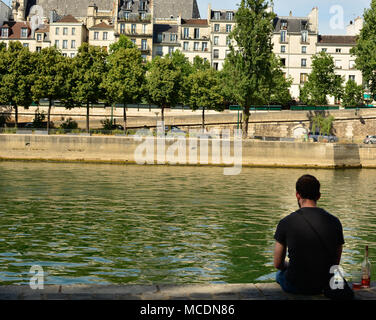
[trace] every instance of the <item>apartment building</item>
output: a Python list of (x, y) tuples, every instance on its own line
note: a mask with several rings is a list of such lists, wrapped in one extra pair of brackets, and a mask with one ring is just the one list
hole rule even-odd
[(160, 23), (154, 25), (153, 50), (153, 57), (158, 56), (163, 56), (167, 54), (171, 54), (177, 50), (181, 50), (180, 35), (179, 31), (180, 29), (179, 23), (176, 19), (172, 19), (169, 21), (159, 21)]
[(152, 1), (142, 0), (125, 0), (120, 8), (117, 18), (116, 29), (117, 33), (127, 35), (131, 40), (141, 51), (142, 56), (144, 60), (151, 61), (153, 54), (153, 8)]
[(211, 51), (210, 30), (210, 26), (207, 19), (181, 19), (180, 30), (181, 46), (181, 50), (191, 63), (194, 59), (197, 55), (198, 56), (207, 61), (211, 62)]
[(63, 17), (56, 22), (51, 22), (49, 28), (50, 32), (49, 33), (51, 44), (61, 51), (64, 56), (70, 57), (74, 57), (78, 52), (78, 48), (85, 42), (87, 42), (87, 30), (84, 24), (72, 16), (68, 15)]
[(95, 25), (88, 30), (88, 43), (91, 45), (103, 48), (107, 51), (109, 51), (109, 46), (117, 41), (117, 37), (115, 35), (115, 31), (113, 26), (111, 26), (104, 22), (102, 22), (96, 25)]
[(208, 9), (208, 16), (210, 28), (210, 39), (212, 47), (212, 53), (211, 62), (214, 69), (219, 70), (223, 69), (223, 64), (227, 55), (229, 51), (229, 46), (231, 42), (229, 35), (235, 27), (235, 15), (236, 11), (232, 10), (213, 10), (209, 4)]

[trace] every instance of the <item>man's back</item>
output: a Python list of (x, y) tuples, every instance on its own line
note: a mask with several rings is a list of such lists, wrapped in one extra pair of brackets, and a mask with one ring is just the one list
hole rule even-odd
[(338, 219), (321, 208), (304, 207), (286, 217), (280, 221), (274, 236), (275, 240), (288, 248), (290, 262), (286, 274), (286, 280), (302, 292), (311, 293), (319, 292), (329, 282), (329, 270), (331, 266), (335, 265), (338, 256), (337, 252), (339, 247), (344, 244), (342, 225)]

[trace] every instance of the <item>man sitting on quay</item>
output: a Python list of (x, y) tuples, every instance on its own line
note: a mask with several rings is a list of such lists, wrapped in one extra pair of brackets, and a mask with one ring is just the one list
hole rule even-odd
[[(340, 264), (344, 240), (342, 226), (340, 220), (323, 209), (317, 207), (317, 201), (321, 198), (320, 189), (320, 182), (314, 177), (310, 175), (304, 175), (296, 182), (296, 195), (300, 209), (281, 220), (278, 225), (274, 237), (276, 241), (274, 255), (274, 265), (278, 270), (276, 279), (285, 292), (296, 294), (320, 294), (329, 283), (331, 276), (329, 272), (331, 267)], [(284, 261), (288, 250), (289, 262)]]

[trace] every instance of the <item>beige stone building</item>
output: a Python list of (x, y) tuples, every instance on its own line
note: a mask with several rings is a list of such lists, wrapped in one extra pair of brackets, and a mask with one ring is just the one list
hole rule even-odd
[(109, 51), (109, 46), (117, 41), (117, 39), (115, 36), (115, 32), (114, 27), (109, 25), (104, 22), (102, 22), (89, 28), (88, 36), (88, 40), (89, 44), (95, 46), (103, 48), (107, 51)]
[(217, 70), (221, 70), (226, 57), (229, 51), (229, 45), (231, 42), (229, 35), (235, 27), (235, 10), (213, 10), (209, 4), (208, 9), (208, 17), (210, 28), (210, 39), (212, 47), (212, 51), (211, 62), (213, 67)]
[(52, 22), (50, 25), (50, 37), (51, 45), (54, 46), (61, 51), (64, 56), (70, 57), (74, 57), (78, 52), (78, 48), (85, 42), (87, 42), (87, 30), (84, 24), (72, 16), (69, 15), (62, 18), (56, 22)]

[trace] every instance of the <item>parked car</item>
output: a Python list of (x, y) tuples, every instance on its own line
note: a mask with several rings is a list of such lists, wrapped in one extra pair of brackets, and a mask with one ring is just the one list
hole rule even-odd
[(337, 137), (336, 136), (323, 134), (315, 133), (315, 134), (311, 132), (308, 136), (311, 140), (312, 138), (314, 142), (322, 141), (326, 141), (332, 143), (338, 142), (339, 141)]
[(165, 134), (176, 136), (184, 136), (188, 133), (187, 132), (183, 130), (176, 126), (165, 126)]
[(367, 135), (365, 139), (364, 138), (364, 143), (367, 144), (376, 144), (376, 135), (370, 136)]

